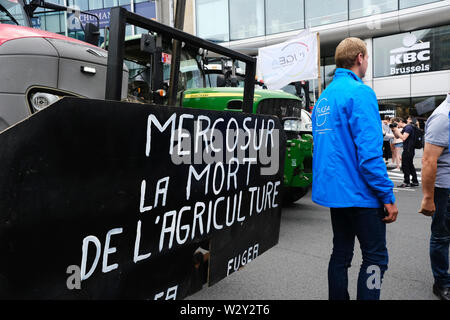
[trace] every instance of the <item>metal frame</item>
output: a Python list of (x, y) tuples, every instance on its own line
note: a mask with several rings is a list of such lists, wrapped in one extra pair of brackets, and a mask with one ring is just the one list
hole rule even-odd
[[(256, 58), (246, 55), (222, 46), (160, 23), (128, 11), (124, 8), (120, 7), (115, 7), (111, 9), (110, 37), (108, 48), (108, 64), (107, 71), (105, 99), (120, 101), (123, 72), (124, 48), (125, 28), (127, 23), (156, 33), (164, 37), (181, 41), (187, 43), (192, 46), (205, 49), (230, 58), (241, 61), (246, 63), (243, 103), (243, 112), (252, 113), (253, 107), (254, 90), (256, 70)], [(177, 87), (178, 83), (172, 83), (169, 85)]]

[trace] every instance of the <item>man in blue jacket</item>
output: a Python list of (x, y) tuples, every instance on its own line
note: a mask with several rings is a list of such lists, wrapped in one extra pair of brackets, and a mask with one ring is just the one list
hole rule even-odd
[(357, 38), (346, 38), (336, 47), (335, 60), (337, 68), (332, 82), (320, 96), (313, 110), (313, 135), (314, 139), (312, 200), (316, 203), (330, 208), (333, 233), (333, 249), (328, 268), (329, 299), (349, 299), (347, 273), (352, 261), (355, 237), (359, 240), (362, 252), (363, 262), (360, 269), (358, 280), (357, 299), (379, 299), (380, 295), (381, 281), (388, 264), (388, 254), (386, 246), (386, 223), (395, 222), (398, 213), (393, 192), (393, 183), (388, 177), (382, 151), (383, 137), (377, 100), (374, 91), (362, 82), (368, 65), (368, 55), (365, 43)]

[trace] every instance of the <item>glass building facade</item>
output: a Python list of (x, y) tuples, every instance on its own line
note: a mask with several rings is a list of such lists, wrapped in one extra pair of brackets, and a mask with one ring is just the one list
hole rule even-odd
[[(103, 42), (104, 36), (104, 26), (108, 25), (109, 13), (109, 9), (116, 6), (123, 6), (128, 10), (150, 18), (156, 18), (156, 1), (152, 0), (46, 0), (49, 2), (74, 8), (78, 8), (83, 11), (87, 11), (100, 17), (101, 22), (100, 35), (100, 42)], [(81, 21), (69, 13), (59, 12), (51, 12), (47, 10), (39, 8), (36, 11), (35, 17), (32, 22), (34, 27), (60, 34), (67, 34), (68, 36), (82, 40), (84, 39), (84, 33), (79, 26), (80, 22), (84, 24), (85, 20), (87, 16), (80, 15)], [(132, 28), (132, 26), (127, 26), (126, 31), (126, 35), (130, 35), (142, 33), (141, 28)], [(97, 20), (94, 17), (93, 23)]]
[(199, 37), (218, 42), (223, 42), (239, 40), (314, 27), (351, 20), (413, 7), (443, 0), (323, 0), (319, 1), (315, 0), (196, 0), (196, 33)]
[[(381, 37), (373, 38), (371, 55), (372, 57), (373, 79), (388, 78), (398, 76), (403, 76), (410, 77), (416, 74), (424, 74), (435, 71), (446, 71), (450, 70), (450, 25), (424, 29)], [(415, 116), (422, 124), (431, 114), (434, 109), (445, 99), (446, 95), (417, 96), (389, 99), (379, 99), (379, 106), (381, 114), (393, 115), (406, 118), (410, 115)], [(321, 83), (322, 91), (331, 82), (335, 71), (334, 57), (326, 57), (321, 59), (321, 67), (320, 72), (322, 76)], [(315, 94), (318, 95), (317, 81), (314, 86)]]
[[(229, 42), (246, 40), (250, 48), (252, 39), (259, 41), (267, 36), (277, 37), (289, 32), (318, 27), (324, 29), (359, 23), (374, 16), (398, 12), (403, 9), (422, 10), (416, 7), (431, 4), (439, 5), (442, 0), (270, 0), (195, 0), (195, 35), (216, 42)], [(366, 32), (362, 38), (370, 42), (371, 82), (376, 94), (380, 84), (387, 79), (404, 79), (409, 87), (415, 81), (429, 81), (416, 78), (431, 73), (444, 73), (450, 70), (450, 23), (436, 27), (420, 28), (408, 26), (407, 30), (413, 31), (376, 36)], [(420, 117), (427, 114), (432, 106), (437, 106), (443, 98), (440, 93), (436, 95), (429, 95), (424, 91), (418, 93), (411, 90), (394, 95), (390, 94), (392, 86), (386, 85), (380, 97), (380, 109), (393, 110), (396, 115), (414, 114)], [(82, 10), (96, 12), (119, 5), (149, 18), (149, 4), (156, 6), (156, 1), (142, 0), (48, 0), (62, 5), (77, 6)], [(84, 34), (80, 29), (70, 30), (72, 20), (66, 18), (63, 13), (47, 13), (39, 15), (33, 22), (37, 27), (54, 32), (64, 34), (69, 26), (68, 35), (83, 40)], [(331, 52), (322, 51), (320, 62), (321, 81), (310, 81), (310, 89), (313, 97), (317, 97), (319, 84), (322, 90), (332, 81), (335, 69), (334, 57)], [(143, 30), (129, 26), (125, 29), (128, 35), (141, 33)], [(105, 30), (101, 29), (102, 38)]]
[(380, 111), (384, 114), (393, 115), (397, 117), (401, 117), (405, 119), (410, 115), (416, 117), (422, 125), (425, 120), (429, 117), (436, 107), (440, 105), (445, 99), (447, 95), (439, 95), (435, 96), (413, 97), (391, 99), (380, 99), (378, 102)]
[[(424, 29), (410, 32), (397, 34), (373, 39), (373, 79), (400, 76), (405, 76), (411, 80), (411, 75), (420, 74), (424, 75), (429, 72), (450, 70), (450, 25)], [(446, 98), (445, 94), (441, 95), (435, 95), (415, 97), (409, 97), (389, 99), (379, 99), (379, 109), (383, 113), (405, 118), (410, 115), (415, 116), (422, 124), (431, 114), (434, 109)]]
[[(412, 9), (408, 12), (422, 12), (417, 7), (434, 3), (436, 8), (441, 0), (265, 0), (195, 0), (197, 36), (216, 42), (229, 42), (231, 49), (235, 40), (237, 48), (255, 47), (254, 54), (259, 46), (264, 46), (265, 41), (278, 34), (280, 39), (290, 36), (287, 32), (313, 28), (324, 30), (332, 30), (336, 28), (346, 28), (350, 25), (364, 24), (378, 15), (385, 17), (396, 17), (397, 12), (403, 14), (399, 10)], [(378, 95), (377, 90), (381, 92), (379, 100), (380, 113), (404, 117), (414, 115), (421, 121), (427, 118), (445, 97), (441, 90), (414, 90), (426, 83), (429, 89), (435, 85), (430, 82), (444, 78), (444, 83), (441, 88), (446, 86), (445, 77), (450, 78), (450, 24), (426, 28), (414, 26), (414, 21), (406, 28), (409, 32), (372, 34), (370, 27), (366, 28), (361, 36), (368, 44), (371, 69), (368, 81)], [(320, 84), (318, 79), (309, 82), (311, 102), (319, 96), (319, 84), (322, 91), (329, 85), (333, 78), (336, 67), (334, 60), (334, 50), (323, 50), (320, 62)], [(335, 43), (328, 44), (333, 47), (348, 34), (348, 29), (342, 32), (342, 38)], [(439, 73), (441, 78), (432, 75)], [(353, 34), (358, 32), (353, 29)]]

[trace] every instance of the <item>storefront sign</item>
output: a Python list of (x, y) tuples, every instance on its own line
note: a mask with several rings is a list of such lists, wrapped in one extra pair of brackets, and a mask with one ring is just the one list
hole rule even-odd
[(68, 15), (67, 22), (67, 27), (69, 31), (78, 31), (82, 30), (82, 26), (84, 27), (88, 23), (92, 23), (97, 25), (97, 19), (98, 17), (99, 28), (103, 28), (109, 26), (110, 14), (110, 8), (106, 9), (92, 10), (88, 12), (90, 13), (96, 16), (96, 17), (78, 12), (73, 13)]
[(396, 75), (407, 74), (411, 73), (429, 71), (430, 69), (430, 42), (418, 42), (416, 36), (413, 34), (406, 34), (403, 38), (403, 46), (401, 47), (390, 50), (390, 75)]
[(385, 116), (394, 117), (396, 116), (396, 111), (393, 109), (388, 109), (384, 110), (380, 110), (379, 112), (382, 119), (384, 119)]
[(373, 74), (375, 78), (382, 77), (409, 75), (420, 73), (447, 70), (450, 68), (447, 57), (448, 57), (447, 51), (449, 43), (450, 25), (419, 30), (375, 38), (373, 40)]

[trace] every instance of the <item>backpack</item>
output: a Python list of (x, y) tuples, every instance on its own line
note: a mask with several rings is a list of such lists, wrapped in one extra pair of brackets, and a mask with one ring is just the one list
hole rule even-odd
[(419, 128), (417, 126), (413, 125), (415, 141), (414, 139), (414, 148), (417, 149), (422, 149), (424, 146), (424, 135), (423, 131)]

